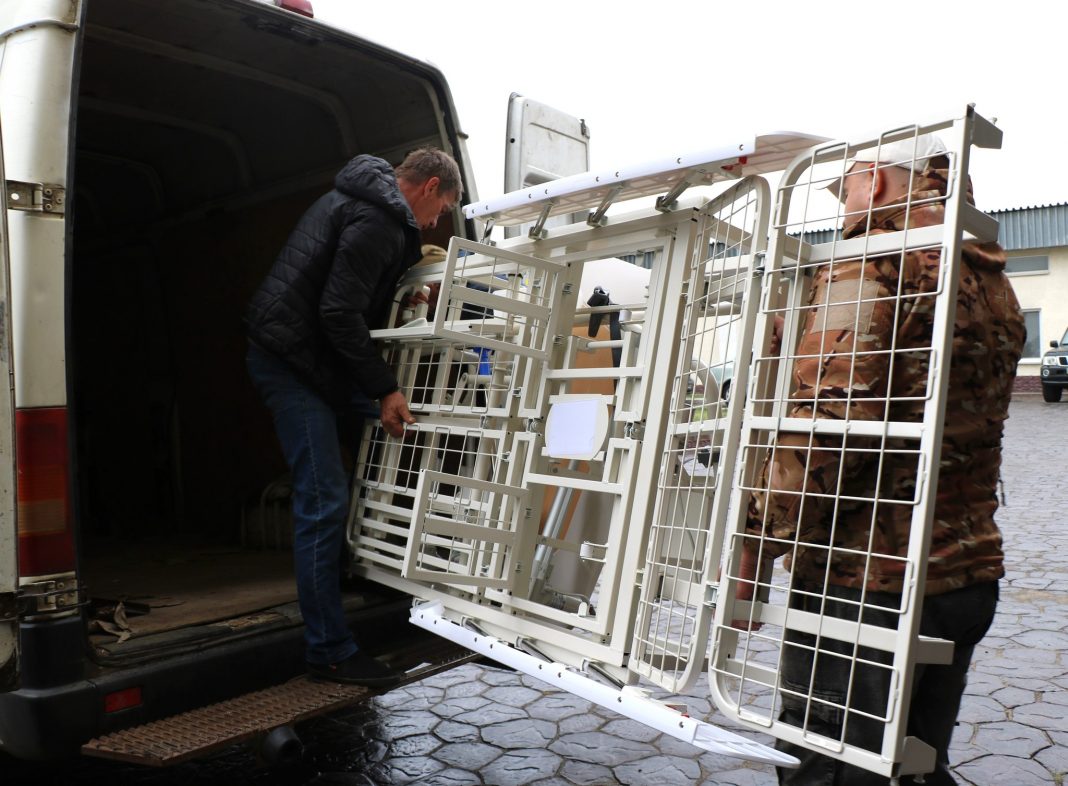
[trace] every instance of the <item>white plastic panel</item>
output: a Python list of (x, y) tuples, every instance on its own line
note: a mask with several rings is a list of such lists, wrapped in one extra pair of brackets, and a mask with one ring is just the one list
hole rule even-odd
[(585, 121), (513, 92), (509, 99), (506, 133), (504, 192), (510, 192), (588, 170), (590, 137)]
[(607, 401), (609, 397), (594, 395), (566, 395), (557, 397), (550, 407), (546, 421), (545, 432), (546, 454), (552, 458), (565, 459), (592, 460), (602, 453), (608, 431), (609, 414)]
[[(512, 192), (589, 170), (590, 132), (584, 120), (572, 116), (514, 92), (509, 99), (505, 143), (504, 192)], [(562, 215), (549, 220), (548, 226), (560, 226), (583, 217)], [(524, 231), (524, 227), (513, 225), (505, 228), (505, 237), (513, 237)]]

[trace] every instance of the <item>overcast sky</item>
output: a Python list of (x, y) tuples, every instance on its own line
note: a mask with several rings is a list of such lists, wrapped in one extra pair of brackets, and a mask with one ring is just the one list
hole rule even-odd
[(1068, 135), (1068, 112), (1065, 105), (1066, 41), (1059, 3), (1033, 1), (952, 3), (935, 0), (882, 3), (769, 0), (681, 2), (675, 0), (635, 3), (565, 0), (471, 4), (421, 0), (375, 4), (349, 0), (312, 0), (318, 18), (437, 65), (447, 77), (468, 144), (480, 198), (492, 197), (502, 191), (505, 123), (508, 98), (512, 90), (585, 119), (591, 130), (591, 168), (595, 170), (707, 148), (737, 135), (786, 130), (854, 140), (903, 124), (959, 116), (969, 102), (1005, 132), (1001, 151), (976, 151), (972, 171), (978, 207), (991, 210), (1068, 202), (1068, 155), (1060, 146)]

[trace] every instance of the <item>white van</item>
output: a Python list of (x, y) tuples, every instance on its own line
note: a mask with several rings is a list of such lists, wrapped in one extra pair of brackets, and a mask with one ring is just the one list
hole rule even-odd
[[(44, 758), (75, 751), (90, 739), (284, 681), (303, 670), (301, 630), (286, 534), (285, 466), (269, 418), (245, 374), (243, 316), (246, 304), (297, 219), (353, 154), (372, 153), (395, 163), (414, 147), (433, 144), (455, 155), (464, 172), (466, 194), (475, 197), (464, 144), (447, 83), (437, 68), (309, 19), (307, 0), (16, 0), (0, 2), (0, 128), (3, 147), (0, 360), (13, 386), (0, 402), (0, 750), (19, 757)], [(376, 634), (364, 644), (399, 663), (429, 659), (411, 651), (422, 632), (407, 624), (409, 598), (374, 585), (351, 585), (346, 608)], [(473, 231), (457, 209), (423, 239), (442, 246)]]

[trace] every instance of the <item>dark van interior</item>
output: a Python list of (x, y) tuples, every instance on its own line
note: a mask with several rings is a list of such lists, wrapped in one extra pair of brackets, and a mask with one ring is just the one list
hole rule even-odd
[[(265, 4), (192, 0), (97, 0), (88, 4), (73, 133), (73, 231), (68, 252), (68, 375), (73, 426), (80, 570), (91, 603), (93, 650), (101, 659), (138, 655), (212, 628), (222, 636), (244, 625), (292, 624), (287, 614), (295, 599), (289, 547), (287, 473), (269, 419), (244, 370), (243, 309), (301, 213), (332, 184), (334, 175), (351, 156), (367, 152), (396, 163), (410, 150), (429, 143), (461, 156), (445, 79), (434, 68)], [(456, 213), (423, 239), (441, 245), (464, 230)], [(126, 620), (115, 620), (119, 600)]]

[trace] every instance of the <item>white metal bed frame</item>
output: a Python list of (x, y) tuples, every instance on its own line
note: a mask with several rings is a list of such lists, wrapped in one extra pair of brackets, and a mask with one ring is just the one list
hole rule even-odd
[[(468, 216), (500, 224), (535, 223), (527, 235), (498, 244), (453, 239), (445, 264), (410, 270), (400, 295), (442, 281), (434, 315), (406, 314), (399, 296), (389, 328), (372, 333), (392, 363), (418, 421), (400, 440), (388, 436), (376, 423), (367, 426), (357, 467), (349, 534), (358, 573), (416, 596), (413, 621), (515, 667), (547, 680), (615, 709), (634, 708), (634, 685), (642, 678), (676, 694), (689, 689), (706, 670), (718, 710), (745, 726), (892, 777), (931, 770), (934, 751), (904, 732), (915, 664), (946, 661), (953, 646), (917, 635), (946, 390), (956, 271), (963, 240), (996, 238), (996, 226), (963, 198), (970, 145), (998, 147), (1001, 133), (969, 109), (963, 116), (930, 124), (904, 126), (855, 144), (780, 133), (642, 167), (568, 178), (464, 208)], [(904, 568), (908, 576), (896, 631), (791, 609), (783, 568), (761, 577), (757, 602), (737, 600), (749, 494), (760, 493), (760, 467), (783, 433), (895, 440), (918, 457), (912, 533)], [(923, 423), (787, 418), (795, 343), (805, 311), (810, 273), (822, 265), (923, 247), (941, 249), (943, 282), (935, 297), (930, 379)], [(841, 206), (821, 214), (813, 194), (843, 172), (855, 151), (931, 131), (947, 133), (953, 172), (944, 225), (874, 237), (809, 244), (807, 232), (841, 222)], [(881, 750), (867, 751), (779, 721), (781, 654), (799, 632), (854, 645), (853, 666), (859, 645), (886, 654), (896, 698), (886, 710)], [(655, 251), (647, 301), (593, 308), (575, 301), (587, 261)], [(744, 743), (700, 721), (680, 723), (676, 710), (643, 697), (635, 717), (706, 749), (788, 767), (797, 760), (757, 743)], [(583, 335), (591, 315), (624, 311), (619, 339)], [(736, 180), (709, 202), (680, 200), (688, 186)], [(612, 203), (657, 194), (657, 206), (622, 215), (607, 212)], [(770, 193), (759, 173), (785, 167), (769, 233)], [(550, 214), (590, 210), (588, 222), (544, 229)], [(577, 362), (609, 347), (620, 351), (619, 367)], [(773, 318), (784, 318), (783, 355), (770, 352)], [(718, 396), (731, 370), (731, 397)], [(736, 618), (749, 621), (750, 631), (730, 627)]]

